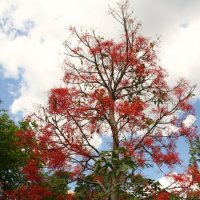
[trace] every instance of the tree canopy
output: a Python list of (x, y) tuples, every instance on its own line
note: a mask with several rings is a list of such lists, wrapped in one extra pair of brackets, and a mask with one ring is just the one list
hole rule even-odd
[[(167, 74), (164, 68), (160, 66), (156, 52), (157, 40), (153, 41), (141, 35), (140, 26), (132, 16), (132, 11), (127, 0), (118, 4), (118, 9), (110, 9), (110, 13), (121, 26), (121, 37), (116, 39), (106, 39), (97, 35), (95, 31), (91, 31), (70, 27), (71, 37), (64, 42), (66, 50), (65, 69), (62, 87), (52, 88), (49, 93), (48, 104), (28, 117), (27, 121), (31, 123), (31, 128), (21, 132), (19, 136), (23, 144), (26, 144), (29, 152), (30, 158), (23, 170), (26, 179), (31, 181), (33, 186), (42, 179), (41, 171), (45, 169), (50, 172), (61, 172), (67, 176), (67, 183), (75, 182), (79, 186), (74, 190), (79, 192), (80, 200), (83, 194), (79, 190), (88, 191), (91, 199), (105, 199), (109, 200), (128, 199), (169, 199), (169, 194), (162, 191), (157, 183), (143, 176), (141, 171), (156, 164), (160, 169), (164, 166), (172, 167), (181, 163), (176, 147), (177, 142), (180, 137), (190, 140), (196, 136), (196, 127), (192, 125), (188, 126), (185, 121), (188, 115), (194, 115), (190, 101), (195, 87), (190, 85), (188, 81), (180, 78), (174, 86), (170, 86), (166, 81)], [(93, 139), (97, 134), (100, 138), (105, 136), (109, 138), (111, 142), (104, 144), (104, 150), (94, 144)]]
[(5, 110), (1, 109), (0, 112), (0, 181), (3, 187), (3, 190), (10, 190), (15, 188), (19, 186), (23, 181), (23, 174), (21, 174), (21, 168), (24, 164), (25, 160), (25, 155), (21, 149), (17, 144), (19, 139), (16, 135), (16, 133), (19, 128), (10, 118)]
[(197, 165), (200, 161), (200, 138), (198, 137), (196, 138), (190, 142), (190, 163), (192, 166), (195, 162)]

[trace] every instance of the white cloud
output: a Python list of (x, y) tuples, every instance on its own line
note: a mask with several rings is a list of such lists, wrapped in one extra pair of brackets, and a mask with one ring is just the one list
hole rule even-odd
[[(19, 96), (14, 101), (11, 107), (11, 112), (16, 113), (20, 111), (24, 112), (31, 109), (34, 103), (42, 103), (46, 100), (47, 92), (51, 87), (61, 84), (62, 74), (62, 63), (64, 58), (63, 54), (64, 50), (63, 46), (63, 42), (67, 37), (66, 27), (71, 24), (75, 25), (79, 24), (84, 26), (96, 28), (103, 24), (106, 16), (102, 17), (107, 9), (108, 2), (112, 3), (112, 1), (96, 1), (88, 0), (87, 2), (78, 0), (72, 1), (67, 0), (49, 1), (46, 0), (42, 1), (37, 0), (31, 1), (18, 0), (14, 2), (12, 1), (3, 0), (1, 5), (0, 14), (0, 18), (9, 20), (3, 27), (5, 29), (0, 32), (0, 40), (1, 44), (0, 49), (2, 53), (0, 55), (0, 63), (3, 67), (5, 77), (17, 78), (19, 74), (19, 69), (24, 68), (20, 91), (18, 92)], [(25, 30), (26, 21), (32, 21), (34, 25), (31, 30), (26, 30), (28, 35), (20, 35), (13, 39), (16, 30)], [(104, 24), (104, 28), (108, 29), (109, 25)]]
[[(14, 101), (10, 109), (14, 113), (21, 111), (29, 110), (34, 103), (43, 103), (46, 98), (48, 89), (60, 84), (62, 76), (62, 65), (64, 49), (62, 43), (67, 37), (66, 27), (69, 25), (82, 25), (85, 27), (90, 27), (96, 29), (99, 34), (103, 34), (107, 36), (115, 36), (119, 33), (119, 28), (111, 17), (106, 14), (108, 8), (108, 4), (113, 5), (119, 0), (89, 0), (85, 1), (79, 0), (60, 0), (54, 1), (42, 0), (31, 0), (27, 1), (23, 0), (1, 0), (0, 13), (0, 18), (8, 18), (9, 22), (4, 28), (8, 31), (0, 32), (0, 52), (0, 63), (3, 67), (5, 76), (14, 78), (18, 77), (20, 68), (24, 68), (20, 91), (18, 96)], [(198, 9), (200, 5), (200, 1), (194, 0), (189, 1), (183, 0), (171, 0), (167, 1), (151, 0), (135, 0), (133, 3), (135, 14), (138, 20), (142, 22), (145, 35), (154, 37), (156, 33), (157, 35), (163, 34), (160, 52), (161, 61), (164, 67), (166, 67), (171, 75), (169, 80), (173, 82), (178, 76), (185, 76), (195, 84), (199, 82), (198, 78), (200, 58), (199, 59), (200, 41), (199, 37), (200, 33), (200, 15)], [(7, 32), (11, 29), (27, 31), (28, 36), (22, 35), (16, 38)], [(33, 22), (34, 26), (27, 29), (26, 24), (29, 21)]]
[(183, 123), (186, 128), (190, 128), (195, 122), (196, 121), (196, 117), (193, 115), (188, 115), (184, 121), (183, 122)]
[(180, 129), (174, 125), (170, 124), (168, 124), (165, 128), (163, 132), (163, 136), (169, 136), (174, 133), (175, 133)]
[(96, 148), (98, 149), (101, 145), (103, 141), (102, 140), (102, 139), (99, 135), (95, 134), (92, 138), (91, 140), (90, 138), (90, 144)]
[(136, 0), (134, 4), (135, 6), (135, 12), (137, 19), (143, 22), (143, 29), (146, 35), (152, 38), (154, 38), (156, 34), (161, 36), (161, 40), (159, 52), (160, 60), (163, 67), (166, 68), (170, 75), (169, 80), (170, 83), (174, 83), (177, 78), (184, 77), (189, 80), (191, 80), (191, 84), (197, 84), (196, 94), (199, 99), (200, 97), (200, 86), (199, 77), (200, 69), (199, 65), (200, 61), (199, 54), (200, 48), (199, 43), (200, 45), (200, 15), (199, 13), (200, 1), (196, 0), (186, 1), (188, 0), (170, 0), (166, 1), (154, 0), (149, 1), (147, 0)]
[[(164, 176), (157, 181), (161, 184), (162, 188), (167, 188), (169, 191), (172, 187), (173, 189), (177, 184), (172, 177), (168, 176)], [(172, 175), (177, 175), (177, 173), (173, 173)]]

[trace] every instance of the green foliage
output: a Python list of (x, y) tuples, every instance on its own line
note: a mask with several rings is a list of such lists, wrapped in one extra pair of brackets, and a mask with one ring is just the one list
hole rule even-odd
[(65, 195), (69, 189), (67, 185), (68, 176), (65, 172), (59, 171), (60, 172), (56, 172), (52, 174), (45, 174), (46, 183), (48, 187), (54, 194)]
[[(155, 182), (154, 180), (145, 178), (141, 175), (136, 172), (138, 167), (137, 162), (133, 160), (129, 157), (125, 157), (120, 160), (116, 159), (116, 155), (121, 156), (125, 153), (125, 148), (121, 147), (112, 151), (103, 151), (98, 159), (95, 164), (95, 169), (93, 173), (85, 177), (84, 180), (78, 180), (76, 185), (75, 192), (78, 199), (94, 199), (98, 200), (108, 198), (113, 192), (113, 191), (119, 194), (120, 199), (133, 200), (138, 200), (145, 197), (149, 196), (150, 192), (148, 191), (154, 191), (155, 193), (161, 191), (161, 187), (159, 182)], [(123, 184), (110, 185), (113, 178), (117, 178), (117, 182), (121, 182), (121, 180), (124, 180)], [(106, 191), (102, 192), (101, 184)]]
[(68, 174), (65, 173), (67, 172), (59, 171), (54, 172), (52, 171), (44, 172), (43, 170), (43, 182), (42, 180), (40, 184), (45, 188), (49, 188), (47, 189), (51, 192), (51, 196), (49, 197), (45, 197), (45, 200), (52, 200), (59, 199), (61, 200), (66, 198), (66, 195), (69, 189), (67, 185), (68, 179)]
[(200, 162), (200, 137), (197, 137), (197, 138), (190, 142), (190, 151), (189, 149), (190, 157), (190, 165), (193, 165), (195, 163)]
[(10, 119), (8, 115), (4, 110), (0, 110), (0, 180), (3, 184), (3, 185), (4, 190), (16, 188), (22, 181), (23, 183), (23, 177), (21, 173), (20, 174), (20, 169), (23, 164), (25, 160), (25, 155), (18, 146), (17, 143), (18, 139), (15, 133), (18, 129), (17, 125)]
[[(181, 200), (182, 198), (174, 196), (175, 195), (171, 195), (170, 198), (170, 200)], [(189, 200), (189, 199), (188, 198), (188, 200)]]
[[(99, 185), (93, 184), (88, 184), (88, 182), (83, 182), (85, 181), (79, 180), (78, 180), (76, 185), (75, 192), (77, 200), (88, 199), (92, 199), (90, 198), (97, 199), (101, 196), (101, 191), (100, 187), (97, 186)], [(85, 178), (87, 179), (85, 180), (90, 181), (92, 180), (92, 176), (90, 175)], [(93, 196), (97, 195), (96, 196), (96, 197)]]

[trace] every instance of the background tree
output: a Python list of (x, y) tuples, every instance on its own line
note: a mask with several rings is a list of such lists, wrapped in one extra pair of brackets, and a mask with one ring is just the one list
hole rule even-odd
[(189, 174), (191, 178), (190, 183), (190, 190), (188, 191), (187, 198), (189, 200), (198, 200), (200, 195), (200, 172), (199, 168), (200, 156), (200, 141), (199, 134), (198, 136), (191, 141), (190, 140), (189, 150), (190, 158), (189, 167), (188, 171), (189, 171), (188, 175)]
[[(46, 167), (47, 161), (50, 167), (50, 160), (43, 160), (43, 155), (44, 151), (48, 151), (47, 146), (42, 145), (35, 137), (33, 129), (37, 127), (35, 122), (24, 121), (20, 123), (20, 128), (16, 134), (19, 139), (17, 144), (18, 148), (23, 149), (23, 151), (26, 156), (26, 162), (24, 162), (20, 169), (20, 173), (23, 174), (23, 182), (13, 189), (7, 192), (4, 196), (8, 196), (9, 199), (18, 200), (51, 200), (57, 199), (58, 200), (66, 200), (66, 194), (69, 189), (67, 185), (69, 177), (68, 173), (59, 168), (57, 165), (59, 165), (59, 160), (53, 164), (57, 166), (56, 170), (51, 170), (55, 168)], [(42, 141), (48, 138), (48, 134), (46, 138), (40, 138)], [(49, 153), (54, 153), (52, 148)], [(51, 156), (53, 160), (55, 155)]]
[[(175, 86), (169, 86), (166, 81), (167, 73), (158, 63), (155, 47), (157, 43), (142, 36), (139, 31), (140, 25), (132, 17), (132, 11), (127, 0), (117, 5), (119, 9), (110, 9), (110, 13), (122, 27), (121, 36), (116, 41), (98, 36), (94, 31), (86, 31), (72, 27), (70, 28), (71, 36), (64, 44), (66, 48), (65, 70), (63, 87), (53, 88), (49, 93), (48, 105), (29, 117), (29, 120), (36, 123), (34, 129), (23, 132), (21, 136), (24, 140), (31, 138), (33, 142), (31, 151), (35, 169), (34, 171), (27, 167), (27, 173), (38, 172), (36, 168), (42, 164), (47, 168), (55, 171), (62, 170), (69, 173), (71, 181), (78, 181), (84, 184), (92, 185), (100, 190), (99, 199), (105, 199), (118, 200), (124, 191), (130, 191), (134, 194), (138, 191), (137, 173), (147, 167), (152, 167), (152, 163), (160, 168), (164, 165), (171, 167), (181, 162), (176, 151), (176, 143), (180, 136), (190, 140), (195, 135), (196, 129), (192, 126), (186, 126), (184, 120), (188, 114), (194, 114), (189, 101), (193, 94), (194, 87), (183, 79), (178, 80)], [(97, 135), (110, 137), (111, 142), (103, 145), (108, 149), (102, 151), (91, 141)], [(158, 192), (147, 188), (142, 180), (141, 185), (146, 195), (140, 194), (140, 199), (150, 198)], [(34, 155), (38, 155), (39, 159), (33, 159)], [(91, 174), (90, 180), (86, 177)]]
[(190, 165), (197, 164), (200, 162), (200, 138), (198, 137), (196, 138), (190, 142), (189, 152), (190, 154)]
[(20, 172), (21, 168), (25, 162), (26, 155), (25, 155), (21, 149), (17, 144), (19, 139), (16, 135), (16, 133), (19, 128), (10, 118), (6, 112), (5, 110), (1, 109), (0, 112), (0, 182), (2, 183), (4, 192), (5, 191), (10, 190), (16, 188), (23, 182), (24, 178), (23, 174)]

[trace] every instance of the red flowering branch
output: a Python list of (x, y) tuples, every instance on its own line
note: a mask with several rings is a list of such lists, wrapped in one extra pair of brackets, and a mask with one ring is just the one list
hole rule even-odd
[[(191, 140), (196, 135), (196, 129), (193, 125), (189, 126), (185, 123), (187, 116), (194, 114), (190, 101), (195, 87), (183, 79), (179, 80), (175, 86), (171, 87), (166, 82), (167, 72), (157, 63), (156, 46), (158, 41), (152, 41), (140, 35), (139, 30), (140, 24), (136, 23), (132, 16), (128, 1), (119, 5), (118, 10), (110, 10), (111, 14), (122, 26), (122, 36), (118, 42), (100, 37), (93, 31), (89, 32), (70, 27), (71, 37), (64, 43), (66, 50), (64, 81), (63, 87), (54, 88), (49, 91), (48, 105), (42, 108), (31, 117), (31, 121), (36, 121), (37, 125), (33, 132), (26, 132), (26, 137), (31, 133), (36, 142), (31, 150), (45, 167), (56, 170), (60, 169), (67, 170), (71, 176), (72, 181), (81, 180), (89, 184), (99, 185), (103, 193), (113, 200), (119, 199), (123, 190), (134, 190), (135, 184), (131, 178), (137, 169), (142, 169), (153, 162), (160, 167), (164, 165), (171, 167), (181, 163), (176, 148), (176, 142), (181, 136)], [(106, 136), (111, 140), (110, 144), (103, 144), (107, 151), (101, 150), (94, 138), (102, 138)], [(100, 179), (95, 179), (88, 181), (85, 177), (89, 174), (95, 177), (104, 177)], [(158, 195), (163, 197), (168, 195), (163, 193)]]

